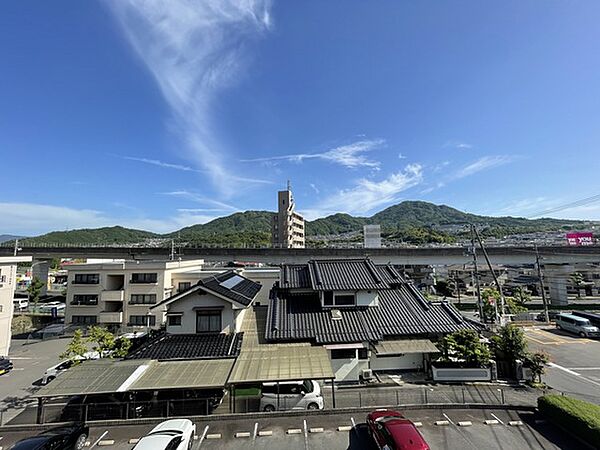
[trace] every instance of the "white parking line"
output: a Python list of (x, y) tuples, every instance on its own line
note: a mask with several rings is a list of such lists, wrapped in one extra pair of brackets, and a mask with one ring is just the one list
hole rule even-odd
[(357, 433), (359, 432), (356, 429), (356, 425), (355, 421), (353, 417), (351, 417), (352, 429)]
[(500, 424), (505, 425), (503, 421), (495, 415), (496, 414), (491, 413), (491, 416), (495, 418), (494, 419), (498, 421)]
[(108, 433), (110, 431), (106, 430), (90, 447), (90, 450), (96, 446)]
[(209, 428), (209, 424), (208, 426), (207, 424), (203, 431), (202, 435), (201, 435), (198, 443), (198, 447), (199, 449), (203, 442), (206, 437)]
[(255, 424), (253, 436), (253, 441), (255, 441), (258, 433), (258, 422), (255, 422)]
[(304, 433), (305, 449), (308, 450), (308, 434), (307, 423), (305, 419), (303, 421), (304, 429)]
[(450, 424), (454, 424), (454, 422), (449, 418), (447, 414), (443, 413), (442, 415), (445, 417)]

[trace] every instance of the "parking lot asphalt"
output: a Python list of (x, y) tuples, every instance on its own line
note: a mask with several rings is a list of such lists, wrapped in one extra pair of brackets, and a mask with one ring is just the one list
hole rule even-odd
[(537, 327), (524, 329), (529, 343), (530, 351), (543, 351), (549, 354), (551, 362), (543, 378), (544, 382), (555, 389), (567, 394), (592, 402), (600, 404), (600, 340), (583, 338), (573, 334), (550, 327), (543, 328)]
[[(197, 422), (197, 437), (193, 445), (193, 450), (210, 449), (285, 448), (289, 450), (302, 449), (367, 449), (376, 448), (367, 433), (365, 421), (366, 413), (344, 414), (339, 413), (329, 415), (277, 416), (255, 419), (219, 420), (214, 416), (210, 421)], [(531, 412), (496, 410), (450, 410), (432, 409), (407, 411), (405, 415), (416, 423), (421, 422), (419, 428), (432, 449), (464, 450), (469, 449), (582, 449), (581, 444), (575, 442), (549, 424), (536, 422), (536, 415)], [(93, 428), (90, 433), (88, 448), (99, 448), (106, 444), (108, 449), (129, 450), (135, 446), (129, 440), (139, 438), (152, 429), (153, 425), (128, 425)], [(2, 433), (2, 444), (9, 448), (17, 440), (27, 436), (28, 432)], [(485, 425), (485, 420), (496, 421)], [(436, 421), (444, 422), (436, 426)]]
[(0, 409), (8, 409), (3, 415), (4, 423), (19, 412), (20, 408), (31, 402), (31, 395), (40, 388), (39, 382), (46, 369), (60, 362), (59, 354), (63, 352), (68, 343), (68, 339), (55, 339), (44, 341), (34, 341), (20, 340), (12, 339), (9, 357), (15, 366), (12, 371), (0, 377)]

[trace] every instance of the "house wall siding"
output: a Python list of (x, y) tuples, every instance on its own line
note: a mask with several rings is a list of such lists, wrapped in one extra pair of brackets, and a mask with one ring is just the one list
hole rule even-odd
[(371, 357), (370, 366), (372, 370), (423, 370), (423, 353), (413, 353), (402, 355), (386, 357), (379, 357), (373, 352)]
[(206, 294), (200, 295), (196, 293), (179, 300), (169, 309), (169, 313), (182, 313), (182, 322), (181, 326), (169, 326), (167, 321), (167, 332), (173, 334), (183, 334), (196, 333), (196, 311), (194, 308), (200, 307), (205, 308), (215, 307), (221, 311), (222, 332), (226, 333), (235, 332), (236, 328), (236, 324), (232, 304), (211, 294)]

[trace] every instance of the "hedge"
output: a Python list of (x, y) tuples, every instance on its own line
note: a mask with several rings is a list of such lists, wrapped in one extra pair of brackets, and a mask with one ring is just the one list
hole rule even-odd
[(580, 438), (595, 448), (600, 448), (600, 406), (598, 405), (566, 396), (554, 395), (547, 395), (538, 398), (538, 410), (551, 421), (567, 430), (572, 434)]

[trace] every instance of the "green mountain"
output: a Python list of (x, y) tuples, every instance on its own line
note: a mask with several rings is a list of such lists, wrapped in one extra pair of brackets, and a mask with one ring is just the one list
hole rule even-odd
[[(465, 213), (445, 205), (437, 205), (421, 201), (405, 201), (377, 213), (370, 217), (357, 217), (340, 213), (312, 221), (306, 221), (306, 239), (315, 244), (336, 236), (338, 241), (359, 239), (364, 224), (381, 224), (383, 236), (388, 239), (418, 244), (432, 242), (452, 242), (458, 237), (466, 235), (467, 230), (461, 226), (470, 223), (477, 224), (483, 235), (500, 237), (509, 234), (516, 234), (539, 231), (555, 231), (587, 228), (589, 222), (552, 219), (540, 219), (532, 220), (514, 217), (488, 217)], [(22, 245), (45, 244), (135, 244), (165, 242), (172, 239), (193, 244), (242, 246), (269, 245), (273, 212), (265, 211), (246, 211), (219, 218), (205, 224), (193, 225), (172, 233), (162, 235), (140, 230), (128, 229), (121, 226), (56, 232), (22, 240)]]

